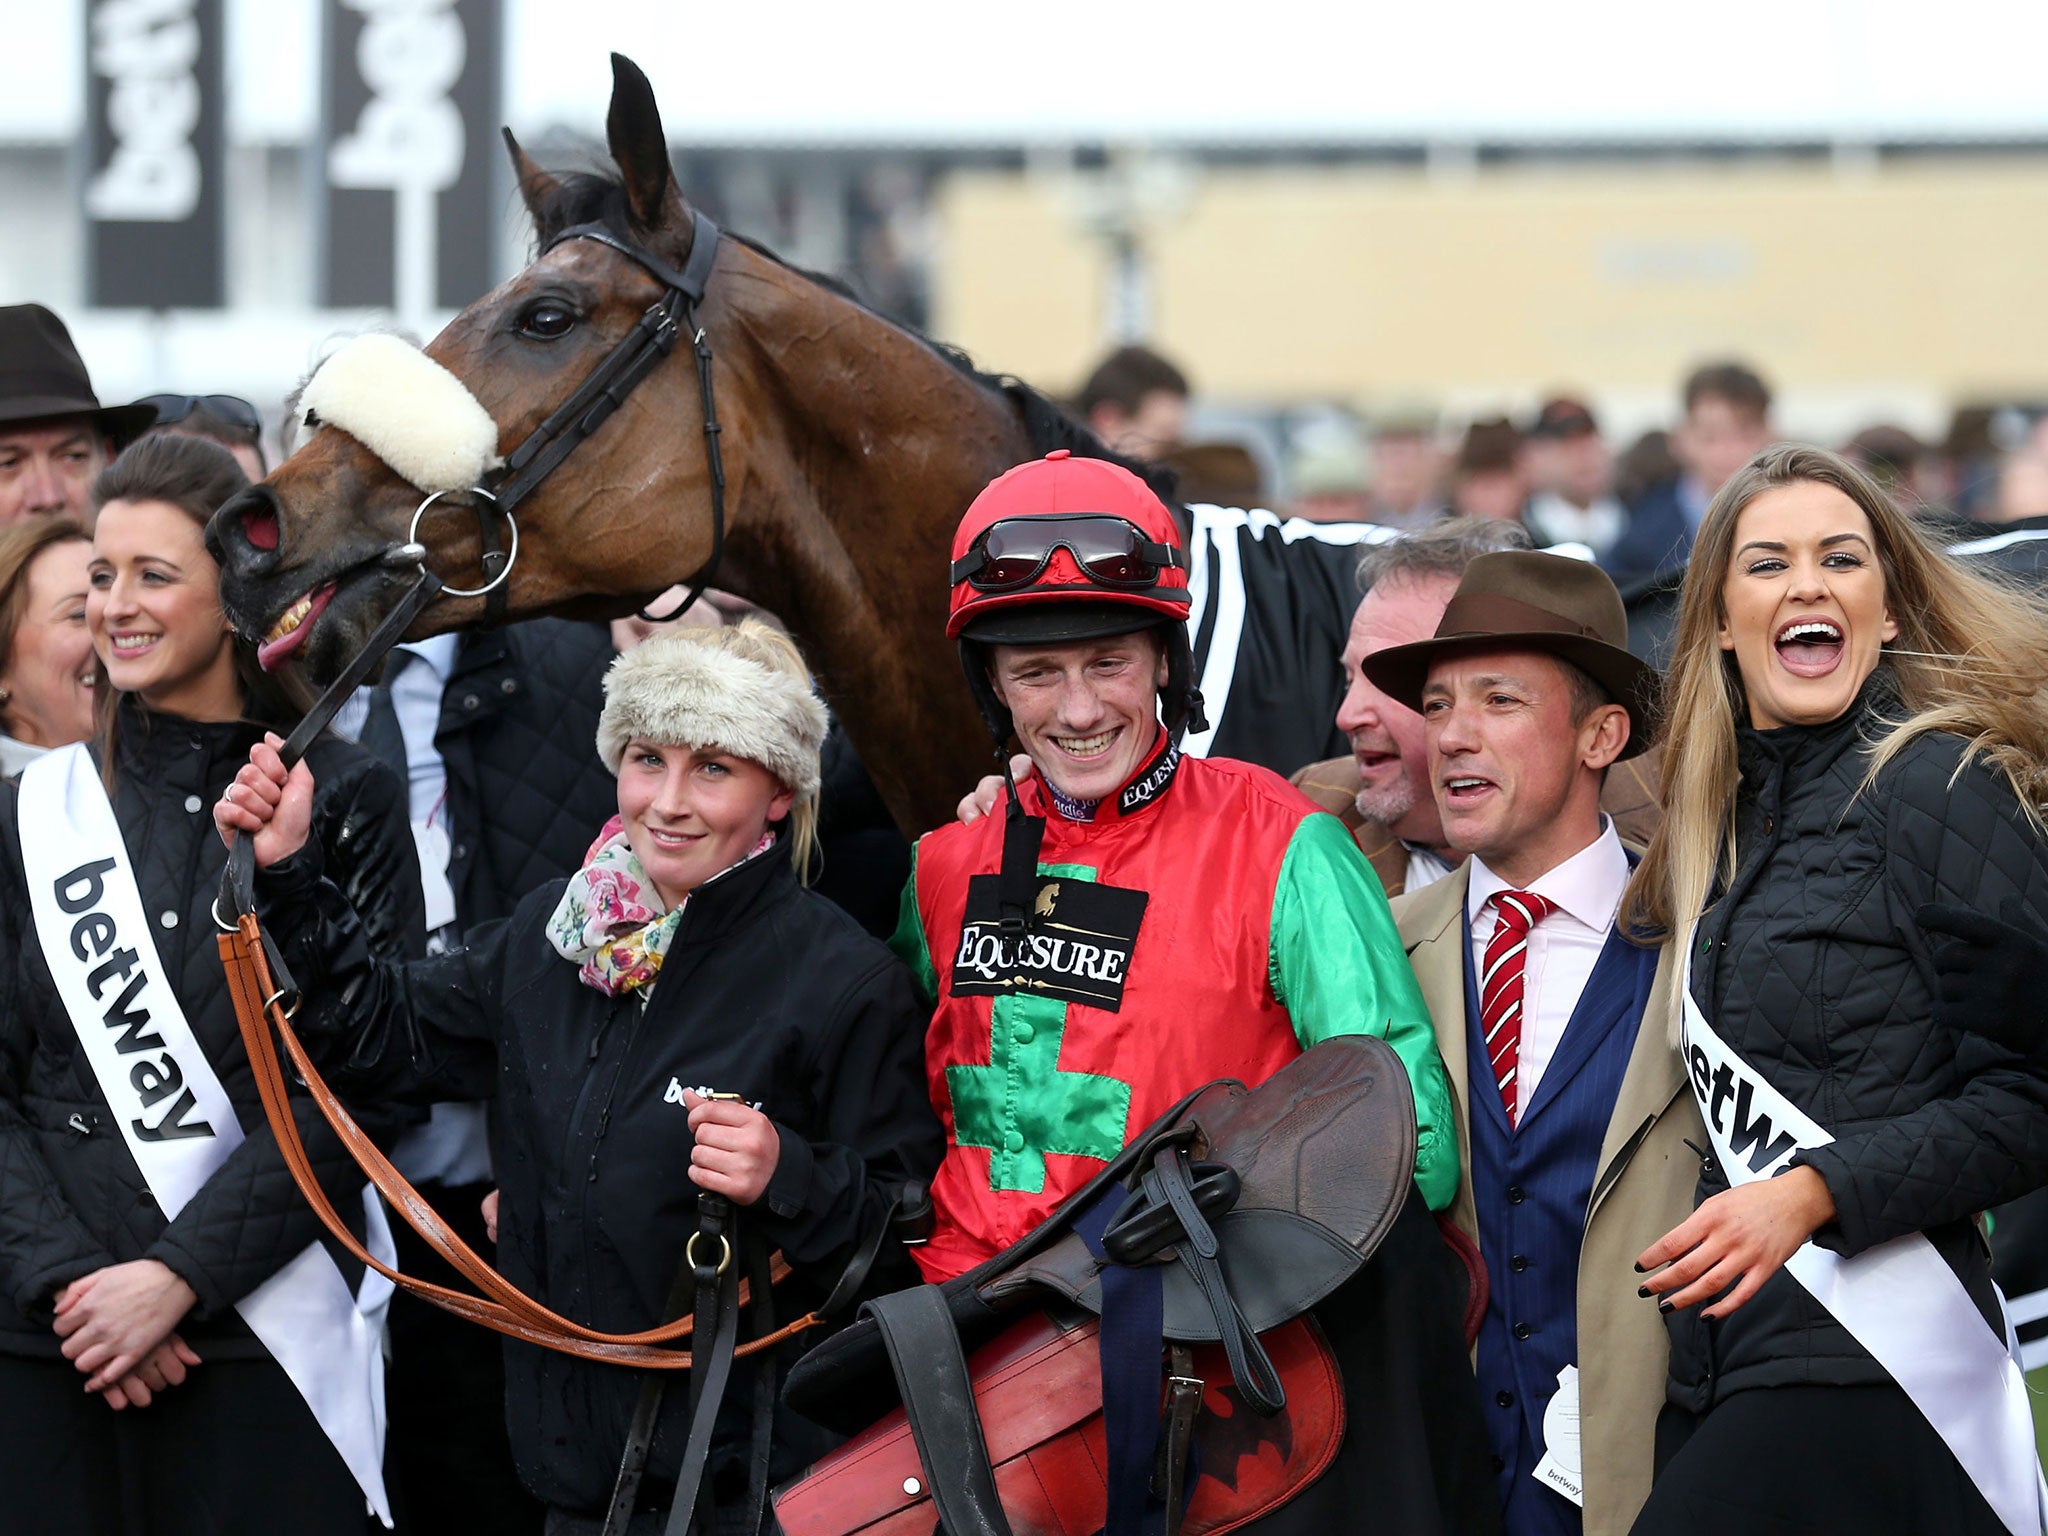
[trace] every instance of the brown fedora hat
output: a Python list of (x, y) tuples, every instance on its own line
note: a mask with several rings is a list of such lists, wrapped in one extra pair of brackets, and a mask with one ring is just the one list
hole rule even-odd
[(92, 387), (90, 377), (64, 323), (52, 311), (39, 304), (0, 306), (0, 425), (46, 418), (89, 414), (119, 451), (155, 421), (156, 409), (151, 405), (102, 406)]
[(1533, 650), (1555, 655), (1587, 672), (1630, 716), (1630, 737), (1620, 757), (1634, 757), (1649, 748), (1659, 682), (1657, 671), (1625, 648), (1628, 630), (1625, 606), (1612, 579), (1591, 562), (1539, 551), (1515, 550), (1482, 554), (1471, 561), (1432, 639), (1377, 651), (1363, 660), (1367, 679), (1396, 701), (1418, 711), (1430, 666), (1442, 656), (1480, 651)]

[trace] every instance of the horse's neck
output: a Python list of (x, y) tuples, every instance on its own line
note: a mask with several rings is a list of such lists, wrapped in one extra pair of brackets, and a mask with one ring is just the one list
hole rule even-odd
[(921, 829), (950, 818), (954, 803), (991, 765), (990, 745), (961, 680), (953, 644), (944, 638), (947, 553), (958, 518), (986, 481), (1030, 452), (1020, 424), (1007, 402), (906, 333), (791, 274), (777, 271), (766, 279), (772, 301), (747, 317), (745, 332), (754, 397), (728, 561), (734, 586), (790, 622), (882, 796), (903, 826)]

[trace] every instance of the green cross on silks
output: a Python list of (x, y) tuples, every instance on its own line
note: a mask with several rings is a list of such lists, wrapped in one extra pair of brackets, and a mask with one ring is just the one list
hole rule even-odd
[[(1060, 1071), (1057, 1064), (1068, 1019), (1068, 1004), (1048, 997), (1012, 993), (994, 999), (991, 1012), (991, 1064), (947, 1067), (956, 1144), (989, 1149), (991, 1190), (1036, 1193), (1044, 1190), (1048, 1152), (1108, 1160), (1124, 1148), (1132, 1086), (1107, 1075)], [(1098, 872), (1086, 866), (1040, 864), (1040, 875), (1093, 882)]]

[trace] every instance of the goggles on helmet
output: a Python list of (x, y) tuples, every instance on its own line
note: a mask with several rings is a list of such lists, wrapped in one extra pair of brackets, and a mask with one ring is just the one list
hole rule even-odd
[(1140, 590), (1156, 586), (1163, 569), (1185, 566), (1183, 556), (1173, 546), (1150, 540), (1133, 523), (1104, 513), (1067, 516), (1038, 516), (1003, 519), (988, 527), (950, 570), (954, 586), (965, 580), (978, 591), (993, 593), (1018, 591), (1039, 580), (1058, 550), (1064, 549), (1093, 584), (1113, 589)]

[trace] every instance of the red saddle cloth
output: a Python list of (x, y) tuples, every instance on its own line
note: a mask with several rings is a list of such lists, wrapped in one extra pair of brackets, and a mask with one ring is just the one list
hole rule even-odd
[[(1016, 1536), (1092, 1536), (1104, 1526), (1107, 1502), (1097, 1319), (1091, 1316), (1065, 1326), (1040, 1312), (1010, 1327), (970, 1357), (968, 1364), (1000, 1498)], [(1220, 1536), (1284, 1504), (1325, 1472), (1336, 1454), (1344, 1429), (1343, 1386), (1336, 1361), (1314, 1320), (1303, 1315), (1261, 1336), (1286, 1390), (1286, 1408), (1269, 1419), (1251, 1412), (1229, 1385), (1230, 1370), (1220, 1345), (1194, 1345), (1195, 1370), (1207, 1384), (1193, 1435), (1198, 1473), (1181, 1536)], [(775, 1493), (775, 1515), (787, 1536), (930, 1536), (937, 1521), (906, 1417), (899, 1408)]]

